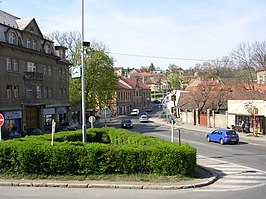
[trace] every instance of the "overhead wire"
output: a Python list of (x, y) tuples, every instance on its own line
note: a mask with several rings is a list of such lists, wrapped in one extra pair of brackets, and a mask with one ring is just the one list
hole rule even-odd
[(161, 59), (176, 60), (191, 61), (203, 61), (203, 62), (207, 61), (208, 62), (213, 60), (202, 59), (192, 58), (188, 58), (174, 57), (158, 56), (147, 55), (133, 54), (122, 53), (114, 52), (108, 52), (106, 53), (115, 55), (128, 56), (136, 57), (151, 58)]

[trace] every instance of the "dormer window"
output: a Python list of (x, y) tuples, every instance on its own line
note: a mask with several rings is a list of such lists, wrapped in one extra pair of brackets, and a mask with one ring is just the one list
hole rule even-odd
[(10, 32), (9, 35), (9, 43), (12, 44), (16, 44), (17, 37), (15, 33), (14, 32)]
[(50, 54), (51, 50), (50, 45), (49, 44), (45, 44), (44, 48), (45, 52), (45, 53)]

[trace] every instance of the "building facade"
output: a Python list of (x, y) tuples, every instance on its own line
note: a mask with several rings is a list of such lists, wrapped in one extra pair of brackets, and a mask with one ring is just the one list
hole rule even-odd
[(141, 110), (144, 108), (149, 106), (151, 102), (151, 91), (149, 87), (145, 84), (141, 82), (138, 81), (138, 78), (120, 78), (118, 82), (117, 93), (116, 91), (115, 100), (112, 109), (117, 113), (115, 114), (120, 115), (129, 114), (130, 113), (132, 109), (137, 108)]
[(5, 123), (2, 127), (2, 135), (10, 131), (15, 130), (21, 133), (25, 132), (28, 128), (39, 128), (43, 130), (49, 127), (52, 117), (59, 123), (66, 119), (69, 105), (69, 69), (68, 71), (69, 63), (65, 58), (65, 52), (66, 48), (59, 46), (54, 46), (53, 42), (43, 36), (35, 19), (21, 19), (10, 14), (0, 10), (0, 77), (1, 81), (0, 88), (0, 112), (5, 116)]

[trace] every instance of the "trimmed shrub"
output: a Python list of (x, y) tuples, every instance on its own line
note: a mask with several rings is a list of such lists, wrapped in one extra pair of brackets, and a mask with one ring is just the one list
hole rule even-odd
[(10, 173), (54, 175), (63, 175), (114, 174), (118, 173), (120, 174), (153, 173), (167, 175), (174, 175), (178, 174), (187, 175), (191, 174), (194, 170), (196, 166), (196, 149), (187, 144), (183, 144), (179, 147), (177, 143), (172, 143), (168, 141), (153, 137), (144, 136), (138, 133), (129, 131), (123, 129), (107, 128), (95, 129), (87, 129), (88, 143), (81, 143), (82, 134), (80, 130), (71, 132), (60, 132), (55, 134), (54, 145), (51, 145), (51, 135), (33, 136), (0, 142), (0, 173)]

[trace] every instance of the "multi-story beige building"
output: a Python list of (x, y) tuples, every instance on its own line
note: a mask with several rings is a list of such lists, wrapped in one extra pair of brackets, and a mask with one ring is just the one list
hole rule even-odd
[(0, 10), (0, 98), (0, 112), (5, 116), (5, 122), (2, 128), (2, 134), (9, 132), (15, 126), (17, 131), (22, 133), (29, 128), (39, 128), (45, 131), (45, 126), (50, 123), (52, 117), (58, 122), (66, 119), (69, 105), (69, 69), (68, 71), (69, 63), (65, 58), (65, 52), (66, 48), (59, 46), (55, 47), (53, 42), (45, 38), (41, 32), (35, 19), (21, 19), (10, 14)]
[(120, 78), (118, 82), (118, 87), (116, 92), (116, 96), (112, 109), (115, 111), (117, 115), (129, 114), (130, 113), (132, 109), (137, 108), (141, 110), (146, 107), (150, 105), (151, 99), (151, 91), (149, 87), (145, 84), (139, 81), (138, 78)]

